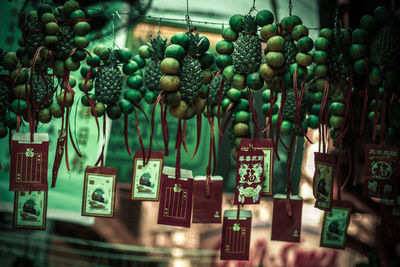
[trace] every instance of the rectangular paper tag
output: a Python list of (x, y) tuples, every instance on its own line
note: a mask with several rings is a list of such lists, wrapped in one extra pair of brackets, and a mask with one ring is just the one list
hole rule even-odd
[(240, 210), (239, 214), (239, 218), (237, 218), (237, 210), (226, 210), (224, 213), (224, 217), (222, 231), (221, 254), (221, 260), (249, 260), (249, 252), (251, 229), (251, 224), (252, 216), (251, 211), (247, 210)]
[(316, 197), (315, 207), (324, 210), (331, 210), (332, 205), (333, 187), (334, 174), (335, 160), (334, 156), (329, 154), (316, 152), (314, 154), (315, 170), (313, 180), (313, 192), (315, 199)]
[(240, 149), (247, 152), (252, 144), (254, 150), (262, 150), (264, 154), (264, 174), (261, 195), (264, 196), (273, 196), (273, 168), (274, 164), (273, 157), (273, 145), (271, 139), (264, 139), (256, 138), (254, 139), (242, 138), (240, 144)]
[(398, 146), (392, 145), (393, 146), (387, 145), (383, 146), (374, 144), (369, 144), (366, 146), (365, 155), (364, 180), (363, 193), (365, 196), (392, 199), (396, 196), (398, 184), (398, 174), (399, 150)]
[[(163, 166), (164, 156), (163, 152), (159, 151), (152, 151), (151, 156), (146, 165), (144, 165), (142, 151), (136, 151), (134, 157), (133, 161), (133, 165), (131, 189), (131, 200), (136, 200), (159, 201), (159, 195), (161, 175)], [(146, 152), (145, 152), (147, 157), (147, 150)]]
[(110, 167), (105, 167), (87, 166), (85, 170), (84, 185), (83, 193), (82, 212), (82, 216), (103, 217), (107, 217), (111, 218), (114, 217), (115, 205), (116, 180), (117, 174), (117, 169)]
[(27, 229), (31, 229), (44, 230), (46, 227), (47, 201), (47, 191), (15, 191), (14, 203), (13, 224), (14, 228)]
[(290, 196), (290, 203), (292, 215), (290, 217), (286, 209), (286, 195), (281, 194), (277, 194), (274, 196), (273, 213), (271, 235), (271, 240), (283, 241), (292, 242), (300, 242), (301, 230), (302, 211), (303, 199), (299, 196)]
[(158, 218), (157, 224), (161, 224), (185, 227), (190, 228), (190, 223), (192, 212), (192, 203), (193, 181), (191, 171), (181, 169), (181, 179), (175, 179), (175, 168), (169, 167), (164, 167), (161, 178), (160, 196)]
[(324, 214), (320, 242), (320, 247), (326, 247), (344, 249), (346, 244), (347, 236), (347, 230), (350, 222), (351, 208), (351, 204), (344, 202), (340, 202), (334, 201), (331, 211), (325, 211)]
[(206, 176), (198, 176), (194, 178), (193, 187), (193, 214), (192, 223), (221, 223), (222, 194), (223, 180), (222, 176), (211, 176), (209, 186), (209, 193), (207, 196), (206, 181)]
[(47, 178), (48, 160), (49, 138), (47, 133), (34, 133), (34, 138), (32, 143), (30, 140), (30, 133), (21, 133), (17, 132), (12, 136), (11, 151), (10, 174), (10, 178), (9, 191), (47, 191), (48, 187)]
[(235, 205), (242, 204), (260, 204), (260, 198), (263, 181), (263, 174), (264, 170), (263, 166), (264, 162), (264, 153), (260, 150), (253, 150), (251, 151), (239, 151), (237, 159), (236, 184), (234, 203)]

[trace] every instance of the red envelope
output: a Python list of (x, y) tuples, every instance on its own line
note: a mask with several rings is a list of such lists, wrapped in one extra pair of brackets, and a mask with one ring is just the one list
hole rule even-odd
[(239, 151), (237, 158), (236, 185), (234, 203), (235, 205), (242, 204), (260, 204), (260, 199), (263, 181), (264, 165), (264, 155), (263, 151), (259, 150), (250, 150), (248, 151)]
[(364, 180), (363, 193), (365, 196), (392, 199), (396, 197), (398, 184), (398, 174), (399, 150), (398, 146), (369, 144), (366, 146), (365, 155)]
[(273, 148), (273, 144), (271, 139), (262, 139), (256, 138), (254, 139), (242, 138), (240, 144), (240, 149), (247, 152), (252, 145), (254, 150), (262, 150), (264, 154), (264, 173), (262, 189), (261, 194), (263, 196), (273, 196), (273, 162), (274, 164), (273, 155), (274, 153)]
[(30, 133), (23, 133), (17, 132), (12, 136), (11, 151), (10, 174), (10, 178), (9, 191), (47, 191), (48, 187), (47, 178), (48, 161), (49, 139), (47, 133), (34, 133), (33, 143), (30, 139)]
[(192, 223), (221, 223), (222, 194), (223, 180), (222, 176), (211, 176), (208, 186), (210, 187), (207, 191), (207, 185), (206, 176), (198, 176), (194, 178), (193, 189), (193, 214)]
[(247, 210), (240, 210), (238, 219), (237, 210), (226, 210), (224, 213), (224, 217), (222, 231), (221, 254), (221, 260), (249, 260), (249, 252), (251, 229), (251, 225), (252, 215), (251, 211)]
[(161, 179), (160, 195), (160, 199), (157, 224), (161, 224), (185, 227), (190, 228), (190, 223), (192, 211), (192, 202), (193, 180), (192, 171), (181, 169), (181, 179), (175, 179), (175, 168), (164, 166)]
[(299, 196), (290, 196), (290, 203), (292, 215), (289, 217), (286, 207), (286, 195), (282, 194), (276, 194), (274, 197), (273, 213), (272, 224), (271, 236), (271, 240), (283, 241), (292, 242), (300, 242), (301, 228), (302, 211), (303, 199)]
[(331, 210), (332, 204), (333, 190), (334, 170), (335, 164), (335, 160), (334, 156), (329, 154), (316, 152), (314, 153), (315, 171), (313, 181), (313, 192), (315, 199), (316, 197), (315, 207), (324, 210)]
[(387, 204), (382, 203), (381, 206), (381, 222), (382, 222), (381, 226), (384, 233), (385, 238), (392, 240), (396, 242), (400, 242), (400, 205), (398, 204), (394, 204), (394, 201), (389, 200)]

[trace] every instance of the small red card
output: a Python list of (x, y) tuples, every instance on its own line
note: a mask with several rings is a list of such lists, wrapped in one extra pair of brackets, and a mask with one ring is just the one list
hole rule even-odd
[(283, 241), (292, 242), (300, 242), (301, 229), (302, 211), (303, 199), (299, 196), (290, 196), (291, 217), (288, 213), (286, 207), (287, 202), (286, 195), (282, 194), (276, 194), (274, 197), (273, 213), (272, 224), (271, 236), (271, 240)]
[(315, 170), (313, 180), (313, 192), (315, 199), (316, 197), (315, 207), (324, 210), (331, 210), (332, 205), (333, 187), (334, 174), (335, 160), (334, 156), (329, 154), (316, 152), (314, 154)]
[[(160, 151), (152, 151), (149, 159), (145, 159), (149, 161), (144, 166), (143, 157), (143, 151), (136, 151), (134, 156), (133, 163), (132, 174), (131, 193), (130, 200), (134, 200), (159, 201), (159, 192), (160, 188), (161, 174), (163, 166), (164, 158), (164, 153)], [(144, 155), (148, 156), (148, 152), (146, 150)]]
[(392, 145), (383, 145), (369, 144), (366, 146), (365, 155), (364, 180), (363, 193), (365, 196), (392, 199), (396, 196), (398, 184), (398, 174), (399, 150), (398, 146)]
[(226, 210), (224, 213), (224, 217), (222, 231), (221, 254), (221, 260), (249, 260), (249, 252), (251, 229), (252, 213), (248, 210), (240, 210), (239, 217), (237, 216), (238, 210)]
[(192, 203), (193, 181), (193, 176), (190, 170), (181, 169), (181, 179), (175, 179), (175, 168), (164, 166), (161, 179), (159, 211), (158, 212), (158, 219), (157, 223), (161, 224), (185, 227), (190, 228), (190, 223), (192, 212)]
[(17, 132), (12, 136), (11, 151), (10, 174), (10, 178), (9, 191), (47, 191), (48, 187), (47, 178), (48, 161), (49, 139), (47, 133), (34, 133), (32, 143), (30, 139), (30, 133), (23, 133)]
[(206, 176), (198, 176), (194, 178), (193, 189), (193, 214), (192, 223), (221, 223), (222, 194), (223, 180), (222, 176), (211, 176), (208, 185), (209, 187), (207, 191), (207, 183)]
[(82, 216), (104, 217), (113, 218), (115, 211), (116, 180), (117, 174), (117, 168), (107, 167), (87, 166), (85, 170), (84, 185), (83, 193), (82, 210)]
[(234, 202), (235, 205), (242, 204), (260, 204), (260, 198), (263, 181), (264, 165), (264, 154), (262, 150), (250, 150), (248, 151), (239, 151), (237, 158), (236, 185), (235, 195)]
[(256, 138), (254, 139), (242, 138), (240, 144), (240, 149), (244, 151), (248, 151), (251, 145), (254, 150), (262, 150), (264, 154), (264, 173), (262, 189), (261, 194), (263, 196), (273, 196), (273, 168), (274, 164), (273, 155), (274, 153), (273, 148), (273, 144), (271, 139), (264, 139)]
[(332, 206), (331, 211), (325, 211), (324, 214), (320, 242), (320, 247), (326, 247), (344, 249), (347, 239), (347, 231), (350, 221), (351, 211), (352, 207), (350, 203), (346, 202), (334, 201)]
[(381, 227), (384, 233), (385, 238), (386, 238), (395, 242), (400, 242), (400, 205), (398, 204), (394, 204), (394, 201), (387, 200), (385, 201), (389, 203), (382, 203), (381, 206)]

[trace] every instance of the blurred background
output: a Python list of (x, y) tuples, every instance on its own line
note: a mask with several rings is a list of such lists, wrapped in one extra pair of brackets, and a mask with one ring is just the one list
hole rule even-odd
[[(385, 253), (387, 244), (377, 236), (377, 206), (374, 199), (361, 199), (361, 187), (346, 188), (341, 198), (351, 201), (355, 208), (348, 232), (349, 238), (346, 250), (336, 250), (319, 247), (322, 212), (314, 207), (314, 198), (312, 194), (312, 178), (314, 171), (313, 154), (318, 148), (318, 143), (311, 145), (298, 140), (291, 181), (295, 192), (304, 198), (301, 243), (297, 244), (270, 241), (273, 199), (264, 198), (260, 205), (248, 207), (253, 213), (250, 262), (219, 262), (219, 249), (221, 234), (221, 225), (193, 225), (190, 229), (157, 225), (158, 202), (130, 202), (130, 189), (132, 162), (123, 145), (123, 120), (107, 123), (108, 139), (106, 145), (106, 166), (118, 168), (116, 203), (116, 214), (115, 219), (82, 217), (81, 212), (84, 168), (88, 165), (93, 165), (101, 146), (96, 141), (96, 127), (89, 108), (79, 105), (72, 114), (76, 119), (75, 129), (78, 142), (84, 155), (81, 159), (70, 149), (71, 172), (62, 163), (56, 189), (49, 189), (48, 201), (47, 226), (45, 231), (12, 230), (13, 193), (8, 191), (9, 159), (8, 140), (0, 140), (0, 155), (2, 167), (0, 171), (0, 246), (1, 266), (213, 266), (338, 266), (354, 266), (369, 262), (377, 262), (378, 255)], [(118, 46), (130, 48), (136, 55), (139, 47), (160, 31), (163, 36), (168, 38), (177, 32), (186, 30), (185, 16), (187, 8), (186, 0), (155, 0), (99, 1), (83, 0), (79, 3), (91, 18), (92, 33), (90, 39), (92, 48), (100, 43), (111, 47), (114, 40)], [(298, 15), (310, 30), (310, 37), (315, 39), (320, 28), (333, 26), (335, 7), (339, 5), (339, 13), (344, 27), (357, 28), (361, 15), (372, 12), (379, 4), (390, 4), (391, 1), (329, 0), (294, 0), (293, 5), (293, 14)], [(220, 33), (232, 14), (246, 14), (253, 5), (253, 0), (189, 0), (189, 13), (193, 24), (201, 34), (207, 36), (215, 53), (215, 43), (222, 39)], [(8, 0), (1, 3), (0, 44), (4, 51), (16, 50), (18, 37), (18, 19), (20, 12), (34, 9), (40, 1)], [(217, 156), (217, 175), (224, 176), (224, 189), (223, 210), (233, 208), (233, 197), (235, 162), (231, 156), (230, 141), (226, 135), (222, 140)], [(182, 168), (193, 170), (195, 176), (205, 174), (208, 156), (208, 131), (204, 131), (204, 137), (197, 155), (192, 161), (189, 154), (183, 153)], [(276, 21), (289, 14), (288, 1), (268, 0), (259, 0), (254, 3), (258, 10), (267, 9), (274, 13)], [(282, 162), (276, 162), (274, 173), (274, 193), (284, 192), (286, 171), (285, 156), (282, 152)], [(49, 158), (54, 158), (55, 144), (59, 122), (55, 121), (40, 128), (38, 132), (48, 132), (50, 136)], [(136, 129), (135, 120), (130, 120), (128, 129), (132, 150), (139, 150), (139, 142), (134, 138)], [(142, 135), (146, 147), (150, 133), (145, 117), (139, 114)], [(188, 151), (194, 151), (196, 136), (195, 131), (187, 131)], [(175, 157), (172, 141), (170, 147), (171, 154), (164, 163), (174, 167)], [(162, 140), (161, 125), (156, 123), (155, 140)], [(152, 106), (144, 105), (145, 112), (151, 115)], [(187, 129), (195, 128), (195, 120), (190, 120)], [(64, 1), (44, 1), (58, 6)], [(255, 100), (256, 108), (261, 111), (261, 101)], [(170, 120), (170, 129), (175, 129), (176, 122)], [(399, 253), (398, 245), (393, 251)], [(169, 139), (174, 140), (174, 131)], [(78, 71), (72, 75), (80, 75)]]

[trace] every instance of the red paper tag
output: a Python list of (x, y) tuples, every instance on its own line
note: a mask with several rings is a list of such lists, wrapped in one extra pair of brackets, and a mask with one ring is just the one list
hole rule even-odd
[(290, 201), (292, 215), (290, 217), (286, 209), (286, 195), (280, 194), (276, 194), (274, 197), (273, 213), (272, 224), (271, 236), (271, 240), (283, 241), (292, 242), (300, 242), (301, 229), (302, 209), (303, 201), (300, 196), (291, 196)]
[(49, 139), (47, 133), (34, 133), (33, 143), (30, 140), (30, 133), (21, 133), (17, 132), (12, 137), (11, 152), (10, 175), (10, 180), (9, 191), (47, 191), (48, 186), (47, 179), (48, 159)]
[[(163, 152), (159, 151), (152, 151), (149, 159), (145, 166), (143, 160), (143, 155), (142, 151), (136, 151), (134, 156), (133, 163), (132, 173), (131, 194), (131, 200), (136, 200), (159, 201), (159, 192), (160, 188), (161, 174), (163, 166), (164, 156)], [(148, 152), (145, 150), (145, 156), (148, 156)]]
[(161, 224), (185, 227), (190, 228), (190, 223), (192, 211), (192, 202), (193, 180), (192, 171), (181, 169), (181, 179), (175, 179), (175, 168), (165, 166), (163, 169), (160, 191), (161, 190), (157, 224)]
[(44, 230), (46, 227), (47, 203), (47, 191), (15, 191), (14, 203), (13, 224), (14, 228), (29, 229)]
[(221, 256), (221, 260), (249, 260), (249, 252), (251, 229), (251, 224), (252, 216), (251, 211), (247, 210), (240, 210), (238, 219), (237, 210), (226, 210), (224, 213), (224, 217), (222, 231)]
[(365, 196), (392, 199), (396, 196), (398, 183), (398, 173), (399, 151), (398, 146), (392, 146), (386, 145), (384, 146), (372, 144), (368, 144), (366, 147), (365, 156), (364, 183), (363, 192)]
[(82, 216), (103, 217), (107, 217), (111, 218), (114, 217), (115, 205), (116, 180), (117, 174), (117, 169), (110, 167), (105, 167), (87, 166), (85, 170), (84, 186), (83, 193), (82, 212)]
[(263, 196), (273, 196), (273, 162), (274, 164), (273, 155), (273, 144), (271, 139), (252, 139), (242, 138), (240, 144), (240, 149), (244, 151), (248, 151), (251, 145), (254, 150), (262, 150), (264, 154), (264, 173), (262, 189), (261, 194)]
[(335, 163), (335, 159), (333, 155), (323, 153), (315, 152), (314, 154), (315, 170), (313, 180), (313, 192), (315, 199), (316, 197), (315, 207), (324, 210), (331, 210), (332, 205), (333, 189), (334, 171)]
[(55, 155), (53, 166), (52, 175), (52, 182), (51, 187), (53, 188), (55, 187), (59, 169), (64, 152), (64, 148), (66, 136), (66, 131), (64, 130), (59, 132), (59, 136), (57, 141), (57, 145)]
[(221, 223), (222, 194), (223, 180), (221, 176), (210, 176), (210, 181), (208, 184), (209, 188), (207, 191), (207, 185), (206, 176), (198, 176), (194, 178), (193, 189), (193, 214), (192, 223)]
[(347, 231), (350, 221), (351, 211), (352, 207), (350, 203), (338, 201), (334, 201), (332, 206), (331, 211), (325, 211), (324, 214), (320, 242), (320, 247), (327, 247), (344, 249), (347, 239)]
[(250, 151), (239, 151), (238, 154), (237, 159), (236, 186), (234, 202), (235, 205), (242, 204), (259, 204), (260, 200), (261, 191), (263, 182), (264, 164), (264, 153), (260, 150), (252, 150)]
[(394, 204), (392, 200), (390, 204), (381, 204), (381, 218), (382, 224), (381, 224), (384, 234), (385, 238), (386, 238), (395, 242), (400, 242), (400, 205), (398, 204)]

